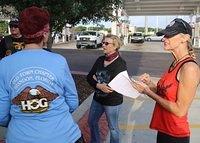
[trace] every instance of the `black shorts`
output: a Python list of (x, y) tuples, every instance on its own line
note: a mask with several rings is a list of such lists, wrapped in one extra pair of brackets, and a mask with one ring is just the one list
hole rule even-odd
[(189, 143), (190, 141), (190, 137), (189, 136), (187, 137), (174, 137), (170, 135), (160, 132), (158, 132), (157, 135), (157, 143)]

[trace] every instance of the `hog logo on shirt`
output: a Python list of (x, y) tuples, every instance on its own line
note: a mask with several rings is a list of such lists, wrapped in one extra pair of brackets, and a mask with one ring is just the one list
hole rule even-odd
[(40, 86), (36, 86), (36, 88), (33, 88), (27, 87), (17, 96), (12, 100), (12, 103), (16, 105), (20, 106), (22, 112), (31, 113), (42, 113), (48, 110), (49, 106), (49, 103), (54, 100), (54, 99), (58, 97), (58, 95), (51, 92)]

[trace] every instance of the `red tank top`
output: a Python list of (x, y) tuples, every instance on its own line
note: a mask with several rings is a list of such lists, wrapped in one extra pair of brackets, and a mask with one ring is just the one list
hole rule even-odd
[[(182, 117), (178, 117), (173, 114), (165, 109), (160, 105), (157, 103), (156, 103), (153, 114), (150, 126), (150, 128), (154, 129), (172, 136), (177, 137), (185, 137), (190, 135), (189, 125), (187, 117), (187, 115), (186, 115)], [(161, 78), (158, 82), (157, 87), (157, 94), (167, 100), (174, 102), (176, 102), (178, 88), (179, 82), (177, 79), (177, 74), (179, 70), (184, 63), (192, 61), (192, 62), (196, 62), (191, 58), (186, 58), (178, 63), (172, 70), (169, 69)]]

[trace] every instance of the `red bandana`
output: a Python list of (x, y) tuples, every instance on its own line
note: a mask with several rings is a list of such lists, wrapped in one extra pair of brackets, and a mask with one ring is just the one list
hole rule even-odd
[(49, 24), (46, 24), (42, 30), (37, 32), (37, 33), (34, 34), (24, 35), (25, 38), (34, 38), (42, 36), (44, 32), (48, 32), (49, 30)]
[(108, 55), (106, 55), (105, 60), (106, 61), (110, 62), (111, 61), (117, 57), (118, 55), (119, 57), (119, 52), (115, 52), (115, 53)]

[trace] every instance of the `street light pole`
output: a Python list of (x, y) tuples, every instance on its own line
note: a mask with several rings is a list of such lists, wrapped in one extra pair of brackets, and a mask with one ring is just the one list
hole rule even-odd
[(146, 15), (145, 17), (145, 35), (147, 35), (148, 31), (148, 26), (147, 28), (148, 19)]
[(158, 31), (158, 25), (159, 27), (158, 20), (158, 16), (156, 16), (156, 34)]

